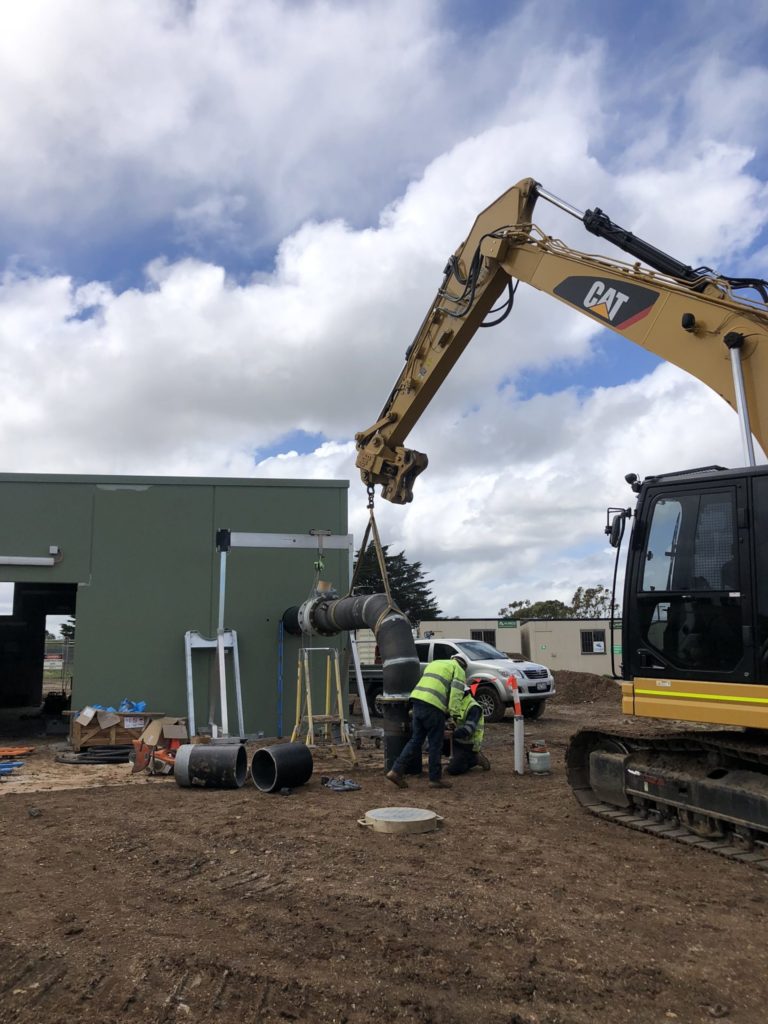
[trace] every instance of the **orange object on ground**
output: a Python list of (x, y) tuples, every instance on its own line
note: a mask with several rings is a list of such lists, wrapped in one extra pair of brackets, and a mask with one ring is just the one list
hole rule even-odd
[(35, 747), (20, 747), (0, 747), (0, 758), (14, 758), (31, 754), (35, 752)]
[(175, 750), (172, 750), (164, 748), (158, 748), (154, 750), (152, 757), (156, 760), (172, 766), (175, 764)]
[(132, 768), (132, 774), (137, 773), (147, 768), (151, 760), (153, 748), (144, 743), (139, 739), (134, 739), (132, 742), (135, 749), (135, 756)]
[(132, 769), (132, 774), (149, 768), (150, 774), (154, 774), (155, 762), (166, 767), (167, 770), (171, 770), (175, 763), (176, 752), (183, 741), (176, 739), (168, 740), (168, 745), (161, 747), (148, 745), (139, 739), (132, 742), (136, 752)]

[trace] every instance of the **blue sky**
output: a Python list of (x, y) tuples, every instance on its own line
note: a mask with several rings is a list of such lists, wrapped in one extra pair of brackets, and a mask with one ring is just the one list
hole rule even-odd
[[(91, 0), (32, 0), (4, 11), (0, 55), (0, 344), (6, 399), (0, 412), (0, 450), (5, 471), (348, 477), (351, 525), (361, 531), (365, 503), (354, 468), (353, 434), (376, 418), (438, 284), (447, 255), (462, 241), (477, 213), (514, 182), (529, 175), (582, 210), (594, 206), (683, 261), (766, 277), (768, 63), (765, 3), (742, 3), (726, 17), (715, 3), (514, 2), (289, 0), (137, 0), (114, 6)], [(604, 506), (626, 503), (625, 471), (652, 472), (711, 462), (739, 463), (738, 431), (731, 411), (696, 382), (547, 297), (521, 287), (510, 320), (475, 339), (409, 440), (431, 457), (411, 507), (380, 509), (385, 540), (426, 565), (443, 609), (453, 615), (491, 614), (513, 599), (569, 598), (577, 587), (609, 582), (612, 566), (602, 535)], [(542, 203), (535, 216), (542, 229), (588, 252), (600, 245), (575, 222)]]

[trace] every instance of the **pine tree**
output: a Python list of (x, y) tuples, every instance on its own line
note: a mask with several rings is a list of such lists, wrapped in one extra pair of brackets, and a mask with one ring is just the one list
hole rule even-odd
[[(430, 588), (433, 581), (427, 578), (421, 562), (410, 562), (403, 552), (393, 555), (389, 555), (389, 544), (382, 546), (393, 601), (414, 625), (422, 620), (438, 618), (441, 614), (437, 601)], [(363, 555), (356, 580), (355, 588), (357, 592), (384, 593), (384, 587), (373, 542), (371, 542)], [(359, 550), (356, 558), (361, 559)]]
[(75, 640), (75, 635), (76, 625), (74, 619), (70, 618), (68, 621), (62, 623), (59, 627), (59, 631), (61, 638), (73, 641)]

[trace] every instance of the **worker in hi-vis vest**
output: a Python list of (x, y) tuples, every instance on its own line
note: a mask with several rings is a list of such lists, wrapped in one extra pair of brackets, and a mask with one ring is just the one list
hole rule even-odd
[(482, 750), (484, 734), (484, 718), (481, 706), (475, 699), (476, 684), (465, 688), (452, 739), (452, 755), (446, 771), (451, 775), (460, 775), (479, 765), (485, 772), (491, 768), (489, 760)]
[(432, 661), (427, 665), (419, 682), (410, 695), (412, 706), (412, 736), (387, 774), (387, 778), (401, 788), (408, 788), (404, 775), (407, 767), (413, 765), (415, 759), (420, 760), (424, 741), (428, 741), (429, 785), (438, 788), (450, 788), (451, 784), (443, 780), (441, 760), (445, 727), (448, 716), (456, 718), (459, 712), (466, 684), (467, 659), (457, 654), (448, 659)]

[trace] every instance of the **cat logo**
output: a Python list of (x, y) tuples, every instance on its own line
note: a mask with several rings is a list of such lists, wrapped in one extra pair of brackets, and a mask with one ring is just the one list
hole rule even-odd
[(554, 294), (570, 304), (588, 313), (600, 321), (617, 329), (624, 330), (647, 316), (658, 298), (658, 293), (650, 289), (626, 282), (607, 278), (601, 279), (590, 276), (574, 276), (564, 279), (554, 290)]
[(593, 314), (613, 322), (621, 307), (629, 300), (629, 296), (612, 287), (608, 287), (603, 281), (596, 280), (585, 297), (583, 305), (591, 310)]

